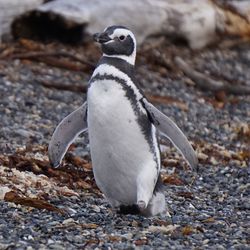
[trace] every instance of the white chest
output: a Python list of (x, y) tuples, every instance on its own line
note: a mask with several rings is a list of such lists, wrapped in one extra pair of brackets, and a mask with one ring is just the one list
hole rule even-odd
[(157, 164), (149, 144), (142, 132), (131, 102), (127, 97), (122, 85), (113, 80), (99, 80), (93, 82), (88, 92), (88, 125), (91, 155), (94, 173), (97, 184), (106, 196), (120, 201), (124, 203), (130, 203), (136, 201), (137, 177), (143, 172), (149, 172), (152, 177), (149, 184), (153, 187), (157, 173)]

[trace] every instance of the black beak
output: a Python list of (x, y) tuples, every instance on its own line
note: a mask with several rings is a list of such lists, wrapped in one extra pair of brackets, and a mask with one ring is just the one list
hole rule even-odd
[(102, 44), (103, 43), (110, 41), (111, 39), (108, 35), (108, 34), (104, 32), (105, 33), (95, 33), (93, 36), (94, 41), (95, 41)]

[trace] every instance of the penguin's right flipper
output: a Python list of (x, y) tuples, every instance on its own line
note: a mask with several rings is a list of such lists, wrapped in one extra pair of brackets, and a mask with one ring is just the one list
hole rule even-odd
[(50, 143), (49, 142), (48, 153), (50, 162), (53, 167), (58, 167), (60, 164), (67, 150), (71, 144), (79, 134), (86, 131), (87, 129), (87, 102), (85, 102), (85, 103), (62, 120), (56, 128), (52, 136)]
[(195, 152), (191, 145), (186, 137), (177, 125), (168, 117), (160, 111), (153, 105), (144, 98), (141, 101), (155, 127), (161, 131), (174, 145), (180, 152), (188, 162), (192, 169), (196, 169), (198, 164), (198, 160)]

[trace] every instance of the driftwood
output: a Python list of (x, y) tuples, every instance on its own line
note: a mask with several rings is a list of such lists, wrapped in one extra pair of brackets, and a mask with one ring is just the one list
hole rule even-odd
[(232, 85), (218, 80), (214, 80), (207, 75), (206, 75), (195, 70), (185, 62), (182, 58), (178, 57), (175, 57), (175, 62), (179, 69), (183, 71), (184, 74), (195, 82), (198, 87), (204, 90), (207, 90), (215, 92), (224, 91), (231, 94), (240, 95), (250, 95), (250, 87), (246, 86)]
[[(18, 59), (26, 59), (38, 61), (42, 62), (51, 66), (52, 66), (69, 70), (76, 71), (80, 71), (93, 70), (95, 66), (95, 64), (83, 58), (81, 58), (75, 55), (68, 52), (55, 52), (35, 51), (19, 53), (14, 54), (14, 50), (12, 50), (7, 53), (5, 53), (0, 56), (0, 60), (7, 59), (5, 58)], [(72, 61), (66, 60), (62, 58), (58, 59), (58, 57), (67, 57), (71, 59), (72, 59)]]
[[(129, 0), (123, 1), (111, 0), (107, 1), (99, 0), (92, 1), (86, 0), (57, 0), (50, 1), (38, 7), (32, 11), (16, 19), (13, 23), (12, 30), (15, 37), (29, 37), (29, 35), (38, 38), (47, 34), (51, 39), (53, 35), (62, 40), (68, 40), (72, 41), (83, 38), (83, 29), (87, 34), (92, 34), (101, 30), (110, 25), (123, 25), (129, 27), (136, 35), (138, 44), (141, 44), (147, 37), (163, 35), (173, 37), (179, 37), (186, 40), (191, 48), (200, 48), (208, 44), (214, 38), (216, 31), (216, 10), (213, 5), (209, 0), (199, 0), (199, 8), (197, 8), (197, 0), (192, 0), (188, 1), (182, 0), (178, 1), (156, 0)], [(47, 24), (46, 28), (42, 24)]]
[(58, 208), (48, 202), (47, 201), (36, 198), (24, 197), (20, 196), (19, 194), (14, 191), (9, 191), (11, 192), (7, 192), (4, 197), (4, 200), (8, 202), (12, 202), (18, 205), (22, 205), (30, 207), (32, 207), (40, 209), (45, 209), (49, 211), (53, 211), (64, 215), (66, 212), (65, 210)]
[[(90, 34), (100, 31), (109, 25), (120, 24), (127, 26), (133, 30), (137, 38), (138, 44), (140, 44), (148, 37), (157, 36), (178, 37), (187, 41), (188, 45), (193, 49), (199, 49), (214, 41), (217, 31), (229, 34), (246, 37), (250, 37), (250, 3), (248, 0), (242, 1), (230, 1), (230, 2), (214, 0), (181, 0), (177, 1), (167, 0), (131, 0), (123, 1), (111, 0), (107, 1), (97, 0), (93, 1), (85, 0), (56, 0), (52, 1), (34, 0), (28, 0), (20, 1), (16, 0), (8, 1), (0, 0), (0, 41), (3, 34), (9, 33), (11, 28), (14, 37), (24, 37), (40, 39), (58, 39), (62, 41), (73, 42), (79, 42), (84, 38), (86, 33)], [(197, 9), (197, 1), (199, 5)]]

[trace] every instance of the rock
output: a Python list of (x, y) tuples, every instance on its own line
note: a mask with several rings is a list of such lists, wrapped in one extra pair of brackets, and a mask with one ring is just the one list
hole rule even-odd
[(47, 244), (50, 245), (50, 244), (54, 244), (54, 240), (48, 239), (48, 240)]
[(57, 244), (52, 244), (50, 245), (50, 249), (63, 250), (66, 248), (64, 246), (62, 242), (61, 244), (59, 243), (55, 243)]
[(18, 129), (15, 131), (16, 135), (17, 135), (21, 136), (25, 138), (34, 137), (34, 134), (31, 132), (24, 129)]
[(200, 152), (197, 154), (198, 159), (201, 160), (206, 160), (208, 157), (209, 156), (204, 153)]
[(151, 232), (161, 232), (166, 234), (170, 234), (180, 226), (178, 225), (169, 225), (167, 226), (149, 226), (148, 230)]
[(75, 220), (72, 218), (71, 218), (64, 220), (62, 223), (62, 224), (67, 225), (68, 224), (75, 223)]
[(210, 163), (213, 165), (218, 165), (220, 163), (215, 159), (216, 158), (212, 156), (210, 159)]
[(93, 211), (97, 213), (100, 213), (101, 210), (99, 206), (93, 205), (92, 208)]
[(5, 194), (11, 191), (11, 189), (5, 186), (0, 186), (0, 200), (4, 200)]

